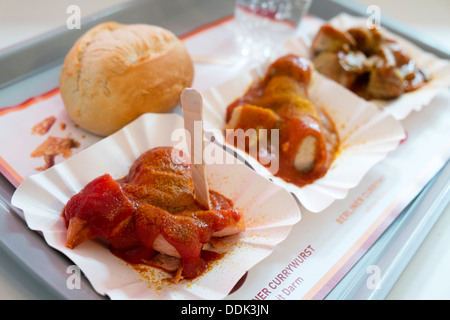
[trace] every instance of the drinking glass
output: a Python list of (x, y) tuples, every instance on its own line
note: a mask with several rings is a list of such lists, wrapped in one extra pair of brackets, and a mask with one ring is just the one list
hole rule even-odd
[(234, 15), (236, 25), (235, 34), (237, 45), (242, 55), (258, 60), (264, 60), (274, 55), (281, 47), (284, 41), (290, 36), (294, 35), (302, 19), (309, 9), (312, 0), (236, 0)]

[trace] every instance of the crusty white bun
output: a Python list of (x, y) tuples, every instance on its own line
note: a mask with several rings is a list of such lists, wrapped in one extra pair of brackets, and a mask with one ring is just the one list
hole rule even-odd
[(141, 24), (126, 25), (113, 22), (105, 22), (91, 29), (78, 39), (65, 58), (59, 81), (60, 93), (67, 111), (73, 122), (91, 133), (103, 136), (110, 135), (141, 115), (148, 112), (157, 113), (169, 112), (178, 105), (182, 90), (192, 84), (194, 73), (193, 62), (182, 41), (170, 31), (157, 26)]

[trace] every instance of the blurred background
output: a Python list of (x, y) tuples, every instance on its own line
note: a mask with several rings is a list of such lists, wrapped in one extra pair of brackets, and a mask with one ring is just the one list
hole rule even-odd
[[(66, 20), (69, 15), (66, 11), (69, 6), (74, 4), (80, 7), (81, 18), (97, 13), (102, 10), (131, 1), (132, 0), (98, 0), (94, 1), (84, 0), (42, 0), (38, 1), (28, 0), (16, 0), (12, 1), (2, 1), (0, 5), (0, 49), (3, 49), (57, 28), (66, 25)], [(450, 52), (450, 23), (448, 16), (450, 9), (450, 1), (446, 0), (399, 0), (395, 1), (385, 0), (353, 0), (347, 2), (352, 2), (367, 6), (372, 5), (379, 5), (382, 14), (395, 19), (445, 45)], [(233, 2), (235, 0), (222, 0)]]

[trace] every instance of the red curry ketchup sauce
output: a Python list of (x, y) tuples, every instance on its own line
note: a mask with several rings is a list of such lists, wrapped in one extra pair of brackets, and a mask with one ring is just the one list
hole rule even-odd
[[(339, 145), (339, 138), (333, 122), (324, 109), (314, 105), (308, 98), (308, 86), (312, 77), (310, 64), (306, 59), (291, 54), (282, 57), (273, 62), (262, 79), (253, 83), (242, 96), (235, 100), (227, 107), (226, 118), (228, 124), (233, 117), (233, 113), (237, 107), (241, 108), (239, 120), (231, 125), (236, 129), (267, 129), (270, 147), (278, 149), (278, 153), (272, 155), (277, 157), (279, 165), (278, 170), (274, 175), (300, 187), (311, 183), (325, 175), (335, 156)], [(300, 146), (306, 137), (315, 137), (314, 165), (306, 171), (297, 170), (295, 163)], [(279, 130), (279, 142), (277, 146), (270, 139), (272, 130)], [(241, 147), (233, 136), (229, 135), (226, 140), (237, 147)], [(245, 145), (245, 151), (248, 152), (249, 147)], [(233, 138), (232, 142), (228, 140), (229, 136)], [(271, 164), (262, 163), (267, 167)]]
[[(116, 181), (107, 173), (93, 180), (69, 200), (65, 207), (63, 214), (68, 230), (68, 247), (74, 247), (85, 240), (100, 237), (106, 239), (110, 245), (111, 253), (131, 263), (144, 263), (151, 260), (154, 255), (159, 254), (154, 248), (157, 237), (163, 237), (166, 248), (172, 246), (176, 251), (175, 256), (181, 260), (178, 269), (183, 278), (195, 278), (207, 269), (207, 262), (221, 255), (203, 251), (203, 245), (209, 242), (216, 232), (235, 226), (243, 221), (241, 212), (233, 208), (233, 202), (215, 191), (210, 191), (211, 209), (207, 211), (199, 205), (193, 194), (193, 187), (189, 162), (170, 147), (159, 147), (150, 150), (140, 156), (133, 164), (125, 178)], [(73, 222), (75, 227), (71, 227)]]

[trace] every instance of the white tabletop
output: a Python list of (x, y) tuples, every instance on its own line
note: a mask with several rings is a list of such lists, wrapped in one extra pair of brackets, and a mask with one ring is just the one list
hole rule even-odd
[[(386, 299), (450, 299), (450, 252), (448, 245), (450, 238), (450, 207), (449, 205), (437, 222)], [(447, 13), (450, 9), (450, 2), (446, 0), (423, 1), (419, 0), (398, 1), (380, 0), (358, 0), (357, 2), (367, 5), (379, 5), (381, 13), (391, 17), (446, 46), (450, 53), (450, 24)]]
[[(448, 245), (450, 241), (450, 206), (448, 206), (429, 234), (386, 299), (450, 299), (450, 252)], [(66, 10), (73, 1), (63, 0), (44, 0), (38, 1), (26, 0), (2, 1), (0, 13), (0, 49), (6, 49), (11, 46), (66, 24), (68, 14)], [(365, 5), (378, 5), (382, 13), (403, 23), (435, 40), (440, 42), (450, 50), (450, 23), (447, 16), (450, 11), (450, 2), (446, 0), (404, 0), (400, 1), (378, 0), (356, 0)], [(55, 297), (43, 284), (36, 281), (0, 247), (0, 299), (54, 299)], [(102, 0), (96, 1), (78, 0), (77, 4), (81, 10), (81, 16), (83, 17), (128, 0)]]

